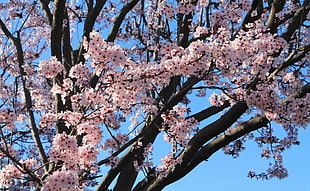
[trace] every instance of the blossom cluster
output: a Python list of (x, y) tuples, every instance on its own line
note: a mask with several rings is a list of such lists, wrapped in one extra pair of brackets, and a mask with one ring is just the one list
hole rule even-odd
[(0, 186), (4, 186), (8, 187), (14, 184), (14, 179), (18, 179), (22, 178), (22, 172), (15, 166), (11, 164), (7, 165), (1, 170), (0, 175)]
[(176, 105), (169, 113), (161, 115), (164, 120), (162, 126), (162, 131), (166, 132), (166, 134), (164, 134), (164, 138), (167, 142), (172, 143), (176, 143), (183, 147), (185, 147), (192, 136), (192, 134), (195, 130), (197, 126), (199, 123), (194, 120), (196, 119), (192, 118), (186, 118), (187, 109), (188, 108), (184, 106), (180, 106)]
[[(86, 83), (89, 79), (91, 75), (89, 66), (82, 64), (77, 64), (70, 69), (69, 73), (69, 77), (77, 79), (77, 83), (76, 81), (75, 84), (81, 86)], [(67, 84), (70, 86), (64, 89), (71, 89), (71, 85), (69, 84), (72, 82), (67, 81)]]
[(101, 70), (105, 69), (107, 66), (108, 68), (107, 63), (112, 63), (113, 67), (117, 67), (122, 66), (126, 62), (126, 58), (124, 53), (122, 49), (121, 49), (119, 45), (113, 45), (107, 42), (102, 38), (98, 32), (93, 31), (90, 35), (90, 42), (86, 39), (84, 39), (84, 45), (87, 49), (87, 53), (85, 55), (86, 58), (92, 58), (92, 66), (96, 68), (97, 74), (100, 74)]
[(61, 169), (61, 170), (53, 172), (54, 173), (50, 176), (48, 178), (42, 189), (42, 191), (60, 191), (64, 190), (71, 191), (75, 191), (84, 190), (79, 188), (78, 176), (76, 171), (71, 170)]
[(78, 152), (79, 154), (78, 148), (77, 141), (75, 136), (71, 136), (64, 133), (62, 134), (57, 134), (53, 142), (53, 146), (52, 150), (50, 150), (49, 154), (52, 159), (56, 161), (63, 161), (67, 167), (73, 168), (78, 162)]
[(9, 109), (1, 109), (0, 112), (0, 120), (3, 124), (4, 122), (6, 127), (7, 128), (11, 130), (13, 130), (15, 128), (15, 124), (14, 123), (17, 119), (16, 113), (12, 111)]
[(64, 133), (62, 134), (57, 134), (53, 142), (53, 147), (49, 153), (50, 157), (55, 161), (59, 161), (64, 162), (64, 165), (69, 169), (82, 169), (93, 168), (92, 172), (95, 173), (97, 169), (94, 165), (97, 160), (97, 157), (99, 153), (97, 146), (101, 141), (101, 132), (95, 124), (84, 123), (77, 126), (77, 133), (80, 137), (82, 141), (78, 144), (78, 139), (74, 136), (68, 135)]
[(175, 166), (182, 163), (182, 159), (178, 158), (180, 157), (175, 157), (173, 152), (170, 152), (169, 154), (161, 159), (162, 165), (156, 167), (157, 173), (159, 176), (163, 177), (167, 177), (168, 173), (168, 169), (174, 171), (172, 170), (176, 167)]
[(52, 57), (51, 59), (42, 61), (40, 62), (38, 72), (40, 75), (45, 76), (48, 78), (53, 78), (60, 74), (64, 72), (64, 66), (58, 61), (56, 57)]
[[(138, 172), (143, 169), (142, 167), (146, 168), (151, 168), (153, 166), (152, 157), (151, 157), (153, 149), (153, 146), (150, 142), (148, 145), (143, 148), (143, 156), (144, 160), (142, 162), (137, 160), (134, 160), (133, 163), (134, 166), (136, 171)], [(138, 148), (143, 147), (143, 146), (142, 142), (138, 142), (138, 144), (133, 148)]]
[(126, 143), (129, 139), (128, 135), (124, 134), (118, 133), (117, 134), (115, 137), (106, 139), (105, 143), (103, 144), (102, 145), (102, 149), (105, 150), (109, 150), (110, 153), (116, 152), (115, 151)]
[(90, 146), (95, 147), (101, 142), (102, 138), (102, 132), (96, 123), (86, 122), (84, 122), (76, 126), (77, 130), (77, 134), (79, 135), (83, 135), (83, 140), (82, 144)]

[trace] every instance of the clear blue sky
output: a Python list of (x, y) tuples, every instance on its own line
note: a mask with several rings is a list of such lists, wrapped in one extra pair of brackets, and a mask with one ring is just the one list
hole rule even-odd
[[(208, 161), (202, 163), (188, 175), (179, 181), (168, 186), (163, 191), (187, 191), (191, 190), (196, 191), (207, 191), (211, 190), (222, 191), (232, 190), (245, 191), (272, 191), (276, 190), (287, 191), (310, 191), (310, 140), (309, 127), (305, 130), (300, 130), (300, 146), (294, 146), (290, 149), (285, 151), (283, 157), (283, 162), (289, 173), (288, 177), (280, 180), (276, 178), (269, 180), (259, 180), (248, 178), (247, 175), (249, 171), (253, 170), (257, 172), (264, 172), (269, 166), (269, 161), (260, 157), (261, 150), (254, 141), (248, 141), (245, 145), (247, 149), (240, 153), (240, 157), (235, 159), (230, 156), (224, 154), (221, 150), (210, 157)], [(191, 103), (193, 111), (199, 111), (204, 104), (206, 106), (210, 103), (204, 98), (194, 98)], [(283, 128), (273, 123), (272, 126), (281, 131)]]
[(213, 190), (222, 191), (232, 190), (245, 191), (272, 191), (276, 190), (287, 191), (310, 191), (310, 167), (309, 163), (310, 159), (310, 142), (309, 129), (300, 132), (301, 143), (300, 146), (295, 146), (285, 152), (284, 159), (284, 163), (289, 172), (289, 176), (287, 178), (280, 180), (275, 178), (270, 180), (261, 180), (251, 179), (247, 177), (248, 171), (255, 170), (258, 172), (262, 171), (268, 167), (268, 161), (259, 157), (260, 150), (254, 142), (249, 142), (246, 150), (241, 153), (240, 157), (236, 159), (232, 159), (232, 157), (225, 155), (220, 151), (211, 156), (208, 162), (204, 162), (196, 169), (179, 181), (170, 185), (163, 190), (166, 191), (186, 191), (190, 190), (201, 191)]

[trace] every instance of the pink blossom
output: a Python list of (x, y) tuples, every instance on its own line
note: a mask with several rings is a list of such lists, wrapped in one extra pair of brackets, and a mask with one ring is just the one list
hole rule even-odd
[(10, 187), (13, 183), (13, 179), (18, 179), (22, 178), (22, 174), (20, 170), (13, 165), (9, 164), (10, 165), (7, 165), (1, 170), (0, 175), (0, 186)]
[(76, 165), (79, 162), (78, 153), (79, 155), (77, 141), (75, 136), (71, 136), (64, 133), (62, 134), (57, 134), (53, 142), (53, 147), (50, 151), (49, 154), (52, 159), (56, 161), (63, 161), (68, 168), (74, 169)]
[(48, 177), (47, 181), (42, 189), (42, 191), (60, 191), (64, 190), (73, 191), (78, 191), (82, 189), (79, 189), (78, 176), (76, 172), (71, 170), (62, 169), (59, 171), (54, 171), (52, 175)]
[(64, 72), (64, 66), (58, 61), (56, 57), (52, 57), (51, 59), (43, 61), (40, 62), (38, 72), (40, 75), (45, 76), (48, 78), (53, 78), (60, 74)]
[(194, 32), (194, 37), (200, 37), (200, 35), (204, 35), (208, 33), (208, 29), (207, 29), (204, 27), (197, 27), (195, 33)]

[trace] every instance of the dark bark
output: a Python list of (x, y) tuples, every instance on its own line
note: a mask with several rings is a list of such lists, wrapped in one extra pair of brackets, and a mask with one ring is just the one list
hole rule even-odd
[(130, 0), (129, 2), (125, 4), (116, 17), (111, 30), (110, 31), (109, 36), (108, 34), (107, 41), (110, 42), (114, 42), (115, 38), (116, 38), (120, 27), (124, 19), (127, 14), (140, 0)]
[[(131, 163), (127, 163), (124, 167), (122, 171), (121, 171), (116, 184), (113, 190), (114, 191), (130, 191), (134, 184), (138, 173), (134, 167)], [(128, 173), (129, 172), (131, 173)]]
[(188, 118), (192, 118), (192, 117), (199, 122), (204, 120), (222, 111), (226, 108), (230, 106), (230, 103), (227, 101), (225, 101), (223, 105), (216, 107), (218, 106), (212, 106), (197, 113), (193, 115), (188, 117)]
[(65, 10), (65, 5), (66, 1), (64, 0), (55, 0), (55, 4), (54, 9), (52, 20), (51, 40), (51, 55), (56, 57), (59, 61), (62, 61), (62, 40), (63, 26), (63, 22)]
[(271, 33), (275, 33), (277, 32), (277, 28), (278, 26), (276, 20), (276, 14), (281, 11), (284, 7), (285, 3), (286, 0), (273, 0), (273, 4), (270, 11), (269, 17), (267, 23), (267, 28), (269, 28)]
[(53, 20), (53, 16), (48, 6), (49, 6), (49, 4), (50, 0), (39, 0), (40, 4), (41, 7), (44, 13), (48, 20), (50, 25), (52, 25)]
[(298, 9), (294, 15), (292, 20), (286, 30), (281, 36), (288, 42), (290, 41), (292, 36), (296, 31), (299, 27), (300, 28), (303, 23), (306, 19), (306, 15), (308, 14), (310, 9), (309, 0), (306, 0), (301, 8)]
[(219, 119), (213, 123), (209, 125), (204, 128), (194, 136), (188, 144), (188, 145), (180, 155), (178, 158), (183, 159), (181, 164), (167, 170), (169, 176), (165, 177), (159, 176), (149, 181), (144, 188), (140, 189), (142, 191), (155, 191), (162, 190), (166, 186), (171, 183), (186, 175), (189, 171), (185, 173), (183, 168), (188, 165), (193, 157), (202, 146), (214, 137), (219, 135), (230, 127), (247, 109), (247, 105), (244, 103), (237, 103)]

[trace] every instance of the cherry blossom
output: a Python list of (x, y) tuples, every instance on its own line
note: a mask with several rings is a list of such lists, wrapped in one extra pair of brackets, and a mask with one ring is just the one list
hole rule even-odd
[[(3, 165), (0, 174), (0, 184), (2, 189), (47, 190), (83, 190), (85, 186), (92, 186), (99, 190), (109, 190), (124, 184), (131, 190), (162, 190), (168, 184), (178, 180), (219, 150), (234, 158), (241, 157), (240, 153), (247, 148), (246, 142), (254, 141), (260, 149), (256, 156), (267, 161), (266, 170), (261, 173), (252, 168), (247, 177), (260, 179), (287, 178), (289, 170), (285, 166), (285, 151), (300, 143), (298, 137), (301, 129), (307, 129), (310, 123), (309, 64), (309, 3), (289, 0), (280, 5), (277, 1), (265, 3), (246, 0), (234, 1), (218, 0), (212, 1), (166, 0), (124, 1), (87, 1), (71, 0), (67, 1), (10, 1), (0, 3), (0, 141), (0, 161)], [(164, 150), (157, 144), (161, 138), (169, 150), (153, 156), (159, 150)], [(131, 183), (123, 175), (135, 178)]]
[(63, 169), (59, 170), (61, 171), (56, 171), (49, 177), (47, 182), (45, 183), (43, 188), (41, 189), (44, 191), (49, 191), (53, 190), (58, 191), (62, 190), (75, 191), (82, 190), (84, 189), (79, 189), (78, 178), (77, 173), (74, 171)]
[(1, 171), (0, 176), (0, 185), (8, 187), (14, 184), (14, 179), (18, 179), (22, 178), (22, 174), (20, 170), (13, 165), (9, 164), (10, 165), (6, 165)]
[(57, 58), (53, 57), (49, 60), (41, 61), (39, 65), (38, 73), (41, 75), (48, 77), (46, 78), (51, 78), (55, 77), (59, 74), (61, 74), (64, 70), (64, 68), (62, 64), (58, 61), (57, 62)]

